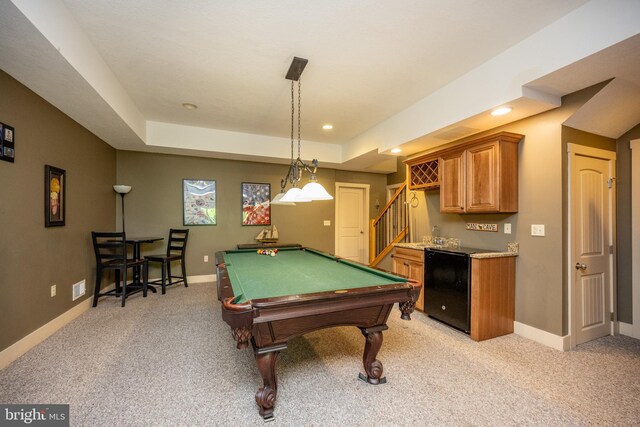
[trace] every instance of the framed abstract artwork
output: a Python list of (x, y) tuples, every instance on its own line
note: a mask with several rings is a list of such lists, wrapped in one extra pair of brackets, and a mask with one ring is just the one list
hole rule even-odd
[(247, 183), (243, 182), (241, 187), (242, 193), (242, 225), (252, 226), (253, 225), (271, 225), (270, 189), (270, 184), (266, 183)]
[(211, 180), (183, 179), (183, 225), (187, 226), (206, 225), (216, 225), (216, 180)]
[(45, 217), (45, 227), (61, 226), (65, 226), (66, 210), (66, 174), (65, 170), (48, 165), (45, 165), (45, 201), (44, 205)]

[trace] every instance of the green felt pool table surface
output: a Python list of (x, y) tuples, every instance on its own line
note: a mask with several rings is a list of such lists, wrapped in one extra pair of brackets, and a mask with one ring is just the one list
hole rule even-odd
[(280, 248), (275, 256), (258, 254), (256, 250), (232, 250), (224, 252), (224, 260), (235, 297), (234, 303), (241, 303), (250, 300), (322, 292), (332, 292), (348, 289), (402, 283), (406, 283), (407, 279), (311, 249), (289, 248)]

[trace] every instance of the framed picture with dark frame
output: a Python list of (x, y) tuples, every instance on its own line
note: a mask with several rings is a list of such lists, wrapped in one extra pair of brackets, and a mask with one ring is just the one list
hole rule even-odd
[(0, 123), (0, 160), (11, 162), (15, 162), (15, 135), (13, 127), (3, 123)]
[(242, 194), (242, 226), (254, 226), (271, 225), (270, 189), (270, 184), (266, 183), (251, 183), (243, 182), (241, 190)]
[(183, 179), (183, 225), (187, 226), (212, 225), (217, 225), (216, 198), (216, 180), (210, 180)]
[(62, 169), (45, 164), (45, 200), (44, 204), (45, 218), (45, 227), (64, 226), (66, 217), (66, 171)]

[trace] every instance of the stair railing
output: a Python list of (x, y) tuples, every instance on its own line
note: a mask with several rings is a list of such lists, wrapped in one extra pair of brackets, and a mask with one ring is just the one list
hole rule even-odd
[(407, 185), (405, 181), (398, 189), (383, 209), (379, 216), (371, 220), (370, 226), (369, 259), (370, 266), (376, 266), (393, 248), (395, 243), (401, 242), (406, 239), (409, 233), (409, 213), (407, 201)]

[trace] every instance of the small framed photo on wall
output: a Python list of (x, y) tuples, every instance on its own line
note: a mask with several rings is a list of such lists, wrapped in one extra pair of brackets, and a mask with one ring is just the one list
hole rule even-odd
[(0, 160), (11, 162), (15, 162), (15, 135), (13, 127), (3, 123), (0, 123)]
[(242, 183), (242, 225), (271, 225), (270, 191), (270, 184), (266, 183)]
[(45, 227), (61, 226), (65, 226), (66, 210), (66, 174), (65, 170), (48, 165), (45, 165)]

